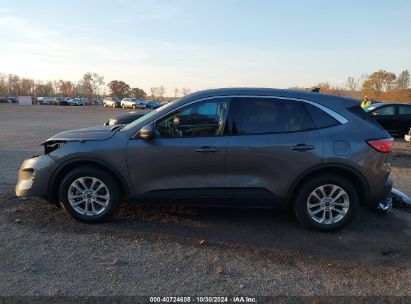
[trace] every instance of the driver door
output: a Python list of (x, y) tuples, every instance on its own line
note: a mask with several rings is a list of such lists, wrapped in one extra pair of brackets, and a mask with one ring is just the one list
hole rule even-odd
[(174, 111), (154, 122), (155, 136), (153, 140), (144, 140), (139, 138), (130, 140), (127, 149), (127, 158), (129, 173), (135, 196), (139, 197), (170, 200), (183, 198), (194, 199), (218, 196), (223, 195), (224, 187), (226, 148), (229, 139), (226, 129), (226, 121), (230, 103), (230, 98), (214, 98), (192, 103)]

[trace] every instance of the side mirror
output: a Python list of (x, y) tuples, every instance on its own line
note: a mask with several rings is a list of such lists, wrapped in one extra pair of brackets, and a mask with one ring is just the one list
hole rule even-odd
[(152, 126), (151, 125), (147, 125), (140, 129), (139, 133), (141, 138), (145, 140), (149, 140), (154, 138), (154, 130)]

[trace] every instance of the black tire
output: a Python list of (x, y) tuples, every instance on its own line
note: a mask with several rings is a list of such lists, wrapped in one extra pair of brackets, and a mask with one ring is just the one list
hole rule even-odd
[[(349, 224), (354, 218), (358, 208), (359, 202), (359, 196), (357, 191), (353, 185), (346, 179), (337, 175), (323, 175), (321, 176), (317, 176), (308, 180), (301, 185), (297, 191), (294, 201), (294, 212), (299, 221), (305, 226), (311, 229), (318, 231), (326, 232), (338, 230)], [(319, 187), (323, 185), (330, 185), (328, 184), (336, 185), (346, 192), (349, 200), (349, 205), (347, 213), (338, 221), (335, 223), (320, 223), (314, 220), (310, 215), (308, 209), (308, 200), (312, 192)]]
[[(66, 175), (62, 181), (59, 188), (59, 198), (63, 207), (71, 216), (77, 220), (88, 223), (95, 223), (107, 221), (112, 217), (121, 205), (122, 197), (121, 191), (119, 186), (115, 179), (105, 172), (98, 168), (91, 166), (85, 166), (83, 167), (75, 168)], [(82, 177), (88, 177), (95, 178), (103, 182), (107, 189), (108, 189), (109, 197), (106, 207), (100, 214), (94, 215), (84, 215), (75, 210), (69, 201), (68, 195), (69, 187), (73, 182)]]

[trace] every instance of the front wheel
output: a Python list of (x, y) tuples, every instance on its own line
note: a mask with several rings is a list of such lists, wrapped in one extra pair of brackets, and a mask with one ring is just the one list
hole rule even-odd
[(295, 198), (294, 210), (297, 217), (302, 224), (312, 229), (319, 231), (334, 231), (342, 228), (349, 224), (355, 215), (359, 202), (358, 193), (354, 186), (346, 179), (336, 175), (325, 175), (312, 178), (304, 184), (297, 190), (297, 194)]
[(108, 220), (117, 210), (121, 203), (121, 192), (117, 183), (110, 175), (97, 168), (88, 166), (74, 169), (65, 176), (60, 186), (59, 193), (60, 201), (65, 209), (71, 216), (80, 221), (90, 223), (102, 222)]

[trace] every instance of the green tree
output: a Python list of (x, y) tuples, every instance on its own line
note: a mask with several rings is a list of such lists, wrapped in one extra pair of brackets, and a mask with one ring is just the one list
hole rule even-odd
[(110, 95), (113, 97), (124, 98), (129, 96), (130, 90), (130, 86), (126, 83), (123, 81), (114, 80), (107, 84), (110, 91)]
[(406, 90), (409, 88), (410, 84), (410, 72), (407, 70), (405, 70), (401, 72), (396, 81), (396, 85), (398, 89), (402, 90)]
[(129, 93), (129, 96), (133, 98), (144, 99), (146, 99), (147, 95), (144, 90), (143, 90), (139, 88), (132, 88)]

